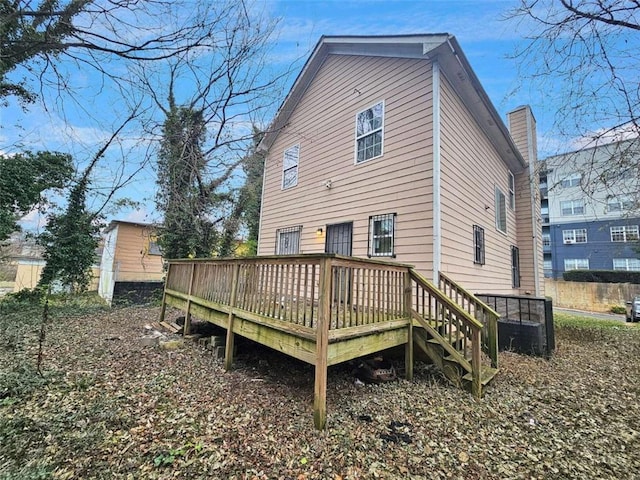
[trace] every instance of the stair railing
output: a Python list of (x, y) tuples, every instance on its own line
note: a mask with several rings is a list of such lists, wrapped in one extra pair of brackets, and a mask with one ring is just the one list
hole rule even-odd
[(481, 371), (482, 367), (481, 346), (481, 333), (483, 325), (449, 297), (442, 292), (432, 283), (414, 269), (410, 269), (410, 273), (412, 296), (412, 305), (411, 312), (412, 316), (444, 349), (453, 359), (472, 375), (472, 393), (477, 397), (481, 397)]
[(439, 289), (462, 308), (483, 325), (482, 332), (482, 343), (483, 351), (490, 357), (492, 368), (498, 368), (498, 321), (500, 314), (441, 272), (439, 274)]

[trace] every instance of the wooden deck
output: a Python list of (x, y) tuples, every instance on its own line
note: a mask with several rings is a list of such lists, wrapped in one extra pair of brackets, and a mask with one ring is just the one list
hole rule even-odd
[[(186, 311), (185, 333), (189, 331), (191, 314), (226, 329), (225, 369), (233, 367), (234, 335), (240, 335), (315, 366), (314, 423), (319, 430), (325, 427), (327, 367), (393, 347), (405, 345), (406, 378), (412, 379), (414, 343), (436, 361), (454, 363), (461, 378), (471, 379), (472, 392), (480, 397), (484, 378), (497, 368), (497, 314), (448, 278), (441, 277), (442, 291), (407, 265), (326, 254), (261, 257), (234, 259), (173, 260), (169, 262), (161, 316), (162, 322), (167, 304)], [(414, 338), (414, 330), (421, 332), (419, 338)]]

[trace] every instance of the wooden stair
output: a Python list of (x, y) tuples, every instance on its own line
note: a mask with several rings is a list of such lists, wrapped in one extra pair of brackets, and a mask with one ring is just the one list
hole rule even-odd
[[(450, 349), (446, 348), (441, 339), (431, 336), (425, 329), (418, 327), (414, 327), (413, 334), (414, 344), (427, 355), (430, 360), (436, 365), (450, 382), (457, 386), (470, 391), (472, 383), (473, 377), (469, 364), (462, 363), (456, 356), (448, 354)], [(480, 382), (483, 388), (482, 392), (484, 393), (484, 387), (489, 384), (497, 373), (499, 369), (484, 365), (481, 367)], [(450, 341), (452, 345), (459, 342), (461, 337), (452, 333)], [(449, 343), (448, 334), (445, 339)]]

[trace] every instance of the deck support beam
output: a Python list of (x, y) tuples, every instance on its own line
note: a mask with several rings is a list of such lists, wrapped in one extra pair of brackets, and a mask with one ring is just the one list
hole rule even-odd
[(183, 336), (189, 335), (191, 330), (191, 300), (194, 280), (195, 274), (195, 262), (191, 266), (191, 270), (188, 291), (188, 297), (185, 316), (185, 322), (183, 328)]
[(331, 301), (331, 286), (332, 264), (330, 258), (324, 258), (320, 265), (319, 294), (319, 303), (316, 344), (315, 374), (314, 395), (314, 424), (316, 429), (323, 430), (326, 425), (327, 410), (326, 405), (327, 375), (328, 359), (327, 359)]
[(404, 297), (403, 301), (404, 305), (404, 315), (410, 319), (407, 329), (407, 342), (405, 345), (405, 378), (410, 381), (413, 379), (414, 356), (413, 333), (413, 323), (410, 312), (412, 308), (411, 273), (407, 271), (403, 276), (404, 282)]
[(234, 326), (235, 316), (234, 309), (236, 306), (238, 286), (239, 271), (240, 265), (239, 263), (235, 263), (233, 271), (231, 290), (230, 306), (231, 308), (228, 315), (228, 323), (225, 347), (225, 357), (224, 366), (225, 370), (230, 370), (233, 363), (233, 353), (235, 344), (234, 331)]

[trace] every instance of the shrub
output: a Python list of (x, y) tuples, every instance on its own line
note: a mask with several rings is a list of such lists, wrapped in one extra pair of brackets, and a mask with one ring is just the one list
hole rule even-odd
[(616, 314), (626, 314), (626, 308), (623, 306), (616, 305), (611, 307), (610, 312)]
[(563, 278), (565, 281), (584, 282), (609, 283), (627, 283), (640, 284), (640, 272), (635, 271), (603, 270), (573, 270), (563, 273)]

